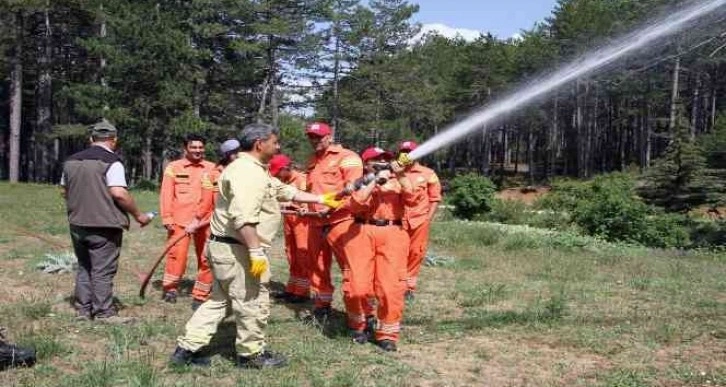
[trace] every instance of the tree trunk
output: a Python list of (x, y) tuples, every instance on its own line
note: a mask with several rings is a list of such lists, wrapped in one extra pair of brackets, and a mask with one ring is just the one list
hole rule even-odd
[(142, 152), (143, 162), (143, 176), (145, 180), (152, 180), (153, 164), (152, 139), (152, 130), (148, 129), (144, 140)]
[[(519, 170), (519, 161), (520, 147), (521, 137), (519, 134), (515, 134), (515, 141), (514, 162), (514, 173), (515, 177), (518, 174)], [(515, 128), (515, 133), (519, 132), (516, 129), (518, 128)]]
[(717, 98), (717, 92), (715, 88), (715, 86), (712, 93), (711, 108), (711, 112), (710, 116), (711, 124), (711, 128), (715, 127), (716, 118)]
[(36, 85), (36, 130), (39, 135), (41, 143), (40, 148), (41, 157), (38, 163), (39, 167), (36, 175), (38, 179), (44, 182), (49, 182), (53, 173), (50, 152), (51, 145), (49, 137), (52, 129), (52, 83), (51, 70), (52, 56), (51, 33), (49, 15), (49, 10), (50, 4), (47, 4), (44, 14), (44, 26), (42, 44), (39, 48), (38, 63), (39, 73)]
[(335, 43), (335, 48), (333, 68), (333, 85), (332, 89), (333, 95), (333, 103), (331, 115), (332, 133), (333, 138), (336, 139), (336, 134), (339, 127), (339, 115), (340, 103), (339, 90), (341, 53), (340, 38), (340, 32), (339, 21), (336, 21), (336, 26), (334, 27)]
[[(106, 113), (109, 109), (108, 102), (106, 97), (107, 89), (107, 82), (105, 77), (106, 61), (105, 57), (101, 54), (99, 62), (99, 80), (102, 87), (103, 92), (103, 96), (102, 96), (104, 104), (103, 108), (104, 118)], [(105, 39), (107, 35), (107, 27), (104, 8), (102, 3), (99, 7), (100, 12), (101, 22), (99, 33), (99, 37), (102, 39)], [(157, 13), (158, 11), (158, 3), (157, 5)]]
[(699, 106), (701, 81), (701, 74), (697, 73), (694, 87), (692, 104), (691, 121), (690, 135), (692, 140), (695, 140), (697, 130)]
[(272, 125), (275, 127), (278, 127), (279, 121), (279, 102), (280, 98), (279, 94), (280, 92), (275, 85), (277, 82), (272, 83), (272, 88), (270, 96), (270, 105)]
[(22, 95), (23, 73), (23, 14), (19, 11), (15, 13), (15, 22), (16, 32), (12, 65), (11, 78), (10, 109), (10, 127), (9, 150), (9, 182), (18, 182), (20, 173), (20, 145), (22, 114)]
[(672, 86), (670, 106), (669, 134), (672, 136), (674, 133), (677, 117), (677, 107), (679, 92), (680, 67), (680, 56), (677, 56), (674, 67), (672, 79)]
[(577, 156), (577, 175), (580, 179), (586, 177), (586, 170), (585, 166), (586, 154), (585, 156), (586, 148), (586, 140), (584, 124), (583, 100), (584, 96), (581, 92), (581, 81), (578, 79), (576, 83), (576, 118), (575, 123), (577, 135), (577, 144), (576, 148)]

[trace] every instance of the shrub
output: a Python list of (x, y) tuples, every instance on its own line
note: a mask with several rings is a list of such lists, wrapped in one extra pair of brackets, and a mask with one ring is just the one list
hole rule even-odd
[(490, 179), (474, 173), (470, 173), (454, 177), (450, 182), (449, 202), (454, 206), (453, 214), (457, 217), (465, 219), (471, 219), (478, 215), (486, 213), (492, 209), (496, 188)]
[(693, 247), (721, 247), (726, 246), (726, 220), (721, 220), (717, 221), (705, 221), (693, 222), (690, 226), (690, 236), (692, 241)]
[(513, 224), (526, 224), (531, 214), (527, 213), (527, 205), (520, 201), (514, 200), (503, 200), (495, 198), (492, 202), (492, 207), (490, 212), (485, 216), (486, 220), (500, 223)]
[(536, 208), (556, 211), (559, 212), (570, 212), (577, 208), (581, 200), (587, 200), (590, 194), (592, 182), (588, 181), (581, 181), (564, 178), (558, 178), (553, 181), (551, 185), (551, 191), (536, 201)]
[(612, 174), (598, 177), (591, 182), (590, 191), (586, 199), (580, 199), (573, 213), (573, 221), (588, 234), (599, 236), (609, 241), (621, 241), (632, 242), (652, 247), (682, 247), (687, 245), (689, 239), (688, 234), (683, 226), (683, 218), (676, 215), (661, 215), (653, 208), (644, 203), (634, 195), (634, 180), (625, 174)]
[(140, 179), (133, 187), (133, 189), (143, 191), (155, 191), (159, 189), (158, 185), (155, 181), (146, 179)]

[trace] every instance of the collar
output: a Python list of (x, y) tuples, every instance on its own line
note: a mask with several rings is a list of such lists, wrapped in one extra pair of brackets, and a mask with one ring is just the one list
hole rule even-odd
[(416, 162), (409, 168), (409, 172), (424, 172), (425, 170), (423, 166), (420, 163)]
[(203, 166), (204, 164), (204, 159), (196, 163), (189, 160), (188, 158), (184, 157), (183, 158), (183, 167), (196, 166)]
[(268, 170), (268, 165), (264, 163), (263, 163), (257, 158), (251, 155), (250, 153), (246, 152), (239, 152), (238, 154), (238, 158), (246, 161), (251, 162), (266, 170)]
[(93, 146), (97, 146), (102, 148), (111, 153), (115, 153), (114, 151), (109, 148), (109, 147), (104, 144), (100, 143), (94, 143)]
[(338, 144), (331, 144), (325, 151), (321, 158), (326, 156), (327, 154), (331, 153), (338, 154), (336, 153), (340, 153), (344, 150), (343, 149), (342, 145)]

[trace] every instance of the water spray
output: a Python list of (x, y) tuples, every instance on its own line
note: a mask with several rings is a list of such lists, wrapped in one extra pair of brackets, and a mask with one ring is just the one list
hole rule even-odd
[(700, 1), (662, 20), (658, 20), (649, 26), (636, 31), (622, 38), (616, 43), (588, 53), (541, 80), (520, 88), (507, 96), (474, 113), (462, 121), (452, 125), (439, 134), (431, 138), (410, 153), (410, 160), (416, 160), (457, 141), (468, 134), (500, 118), (504, 115), (533, 102), (555, 89), (579, 77), (606, 66), (617, 59), (643, 47), (656, 40), (673, 34), (687, 27), (689, 23), (726, 5), (726, 0), (712, 0), (708, 1)]

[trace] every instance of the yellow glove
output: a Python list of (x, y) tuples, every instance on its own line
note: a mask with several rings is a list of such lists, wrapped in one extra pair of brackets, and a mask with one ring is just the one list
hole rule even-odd
[(413, 164), (414, 160), (410, 158), (409, 154), (404, 152), (405, 153), (400, 153), (396, 161), (401, 165), (401, 166), (406, 167)]
[(343, 201), (337, 198), (338, 194), (334, 192), (330, 192), (324, 194), (320, 196), (319, 201), (319, 203), (327, 206), (333, 209), (336, 209), (343, 205)]
[(259, 278), (268, 270), (269, 264), (269, 260), (263, 248), (256, 248), (252, 249), (249, 249), (250, 261), (250, 273), (255, 277)]

